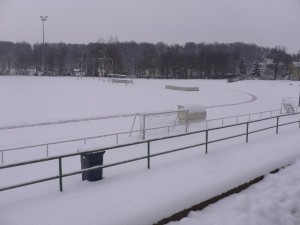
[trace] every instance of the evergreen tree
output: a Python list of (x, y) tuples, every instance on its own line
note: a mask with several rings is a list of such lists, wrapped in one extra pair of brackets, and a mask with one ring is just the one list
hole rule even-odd
[(239, 68), (239, 74), (244, 75), (246, 75), (246, 70), (245, 61), (243, 57), (240, 59)]
[(261, 73), (261, 66), (259, 62), (257, 61), (256, 60), (253, 64), (251, 72), (252, 77), (253, 76), (260, 77)]

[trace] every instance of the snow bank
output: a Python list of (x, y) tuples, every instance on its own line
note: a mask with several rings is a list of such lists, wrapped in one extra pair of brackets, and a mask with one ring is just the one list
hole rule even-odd
[(238, 194), (233, 195), (206, 208), (201, 211), (190, 212), (188, 216), (179, 222), (172, 222), (167, 225), (183, 225), (220, 224), (224, 225), (257, 224), (283, 225), (290, 224), (300, 224), (300, 176), (298, 172), (300, 169), (300, 160), (298, 159), (294, 164), (282, 170), (278, 173), (269, 175), (261, 182), (252, 186), (246, 190)]

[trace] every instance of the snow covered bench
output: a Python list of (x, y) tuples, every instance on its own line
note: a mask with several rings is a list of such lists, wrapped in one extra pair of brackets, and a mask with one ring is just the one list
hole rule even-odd
[(183, 110), (178, 112), (178, 121), (181, 123), (187, 123), (193, 121), (205, 120), (206, 118), (206, 107), (200, 104), (189, 104), (187, 105), (178, 105), (178, 110)]
[(188, 91), (199, 91), (199, 87), (184, 87), (178, 86), (166, 85), (165, 88), (168, 89), (173, 90)]
[(125, 83), (126, 85), (130, 83), (133, 85), (133, 79), (112, 79), (112, 83)]

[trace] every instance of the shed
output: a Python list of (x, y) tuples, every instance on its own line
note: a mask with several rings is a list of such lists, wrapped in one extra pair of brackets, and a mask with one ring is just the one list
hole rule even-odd
[(201, 120), (205, 120), (206, 118), (206, 107), (200, 104), (191, 104), (187, 105), (178, 105), (178, 111), (179, 109), (178, 116), (178, 121), (181, 123), (187, 123), (193, 121)]

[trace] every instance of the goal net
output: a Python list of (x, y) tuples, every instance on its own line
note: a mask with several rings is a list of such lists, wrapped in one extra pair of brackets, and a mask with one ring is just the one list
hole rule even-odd
[(175, 111), (171, 111), (151, 113), (140, 113), (136, 114), (132, 127), (133, 130), (134, 126), (138, 129), (138, 138), (144, 140), (150, 137), (152, 138), (183, 133), (188, 131), (188, 127), (187, 120), (184, 119), (187, 113), (187, 110), (179, 110)]

